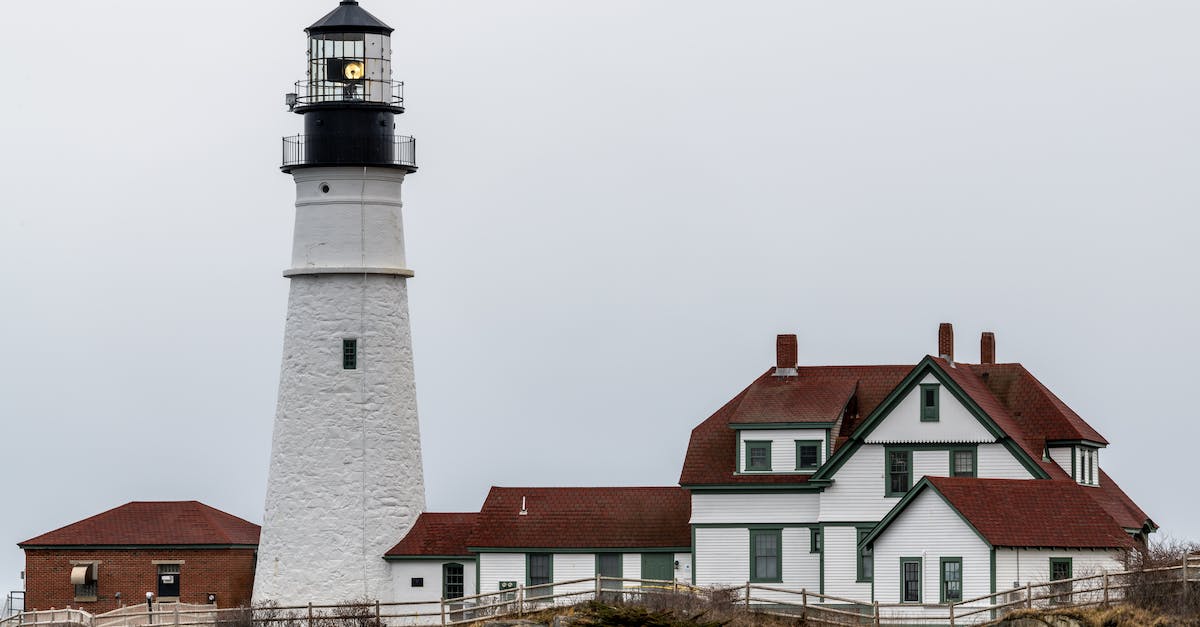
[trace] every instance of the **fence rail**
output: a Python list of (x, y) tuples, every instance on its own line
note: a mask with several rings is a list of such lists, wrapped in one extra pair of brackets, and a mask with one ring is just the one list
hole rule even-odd
[(411, 625), (463, 625), (494, 618), (518, 617), (555, 606), (573, 604), (593, 599), (639, 603), (652, 602), (656, 597), (684, 596), (693, 601), (741, 607), (749, 611), (803, 619), (812, 625), (871, 625), (875, 627), (898, 625), (972, 625), (991, 622), (1017, 609), (1103, 606), (1143, 597), (1147, 594), (1200, 595), (1200, 589), (1192, 591), (1192, 584), (1200, 583), (1200, 561), (1182, 561), (1176, 566), (1084, 576), (1019, 587), (943, 605), (930, 605), (869, 602), (810, 591), (748, 583), (742, 586), (701, 588), (677, 581), (594, 576), (447, 599), (383, 603), (317, 604), (220, 609), (214, 606), (166, 603), (150, 608), (135, 605), (96, 615), (74, 608), (21, 612), (0, 621), (0, 627), (391, 627)]

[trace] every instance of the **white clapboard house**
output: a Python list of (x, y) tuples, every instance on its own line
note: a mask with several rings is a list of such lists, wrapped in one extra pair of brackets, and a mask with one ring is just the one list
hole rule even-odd
[(700, 586), (736, 585), (754, 582), (866, 601), (934, 606), (1024, 585), (1122, 569), (1127, 552), (1140, 546), (1157, 527), (1100, 467), (1100, 453), (1108, 441), (1018, 363), (996, 363), (994, 335), (982, 335), (980, 364), (955, 362), (952, 327), (940, 326), (938, 354), (913, 365), (845, 366), (798, 366), (796, 336), (784, 334), (777, 339), (777, 363), (692, 431), (678, 488), (493, 488), (479, 514), (425, 514), (389, 556), (399, 599), (432, 598), (422, 585), (454, 595), (600, 575), (679, 580)]

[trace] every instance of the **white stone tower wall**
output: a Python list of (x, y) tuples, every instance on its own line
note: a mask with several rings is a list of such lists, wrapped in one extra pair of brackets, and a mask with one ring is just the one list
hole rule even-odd
[[(297, 215), (291, 283), (267, 497), (253, 599), (283, 604), (332, 603), (356, 599), (390, 600), (393, 588), (383, 554), (407, 532), (425, 505), (406, 283), (399, 196), (404, 172), (381, 168), (316, 168), (297, 170)], [(358, 369), (342, 369), (342, 340), (358, 339)]]

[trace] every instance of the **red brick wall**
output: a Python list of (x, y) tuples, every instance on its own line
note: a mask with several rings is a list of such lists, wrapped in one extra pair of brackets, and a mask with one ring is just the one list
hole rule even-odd
[[(77, 607), (92, 613), (102, 613), (116, 608), (120, 605), (145, 604), (145, 592), (157, 592), (157, 567), (152, 560), (182, 561), (180, 568), (180, 601), (187, 603), (206, 603), (208, 593), (216, 594), (219, 607), (236, 607), (250, 604), (255, 569), (255, 549), (190, 549), (84, 550), (26, 549), (26, 608), (30, 610), (56, 608)], [(72, 561), (98, 561), (97, 600), (93, 602), (76, 602), (70, 578)], [(114, 596), (117, 592), (121, 593), (120, 603)]]

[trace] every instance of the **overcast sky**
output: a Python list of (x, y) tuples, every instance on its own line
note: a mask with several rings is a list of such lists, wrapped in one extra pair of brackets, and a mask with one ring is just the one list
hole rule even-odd
[[(772, 364), (775, 334), (796, 332), (802, 364), (913, 363), (936, 348), (937, 323), (954, 322), (960, 361), (978, 361), (978, 332), (995, 330), (1000, 361), (1020, 361), (1112, 442), (1101, 465), (1172, 537), (1200, 539), (1200, 499), (1196, 499), (1197, 378), (1200, 170), (1200, 4), (1193, 2), (944, 2), (365, 0), (363, 6), (394, 27), (395, 78), (408, 83), (401, 129), (418, 137), (420, 170), (404, 185), (410, 295), (429, 509), (475, 510), (491, 485), (668, 485), (676, 483), (690, 430)], [(8, 3), (0, 49), (0, 333), (5, 351), (0, 363), (0, 587), (17, 590), (24, 559), (14, 543), (132, 500), (195, 500), (261, 522), (282, 342), (294, 200), (291, 178), (278, 172), (281, 136), (301, 131), (301, 117), (286, 112), (282, 97), (304, 73), (304, 28), (337, 5), (334, 0), (64, 1)]]

